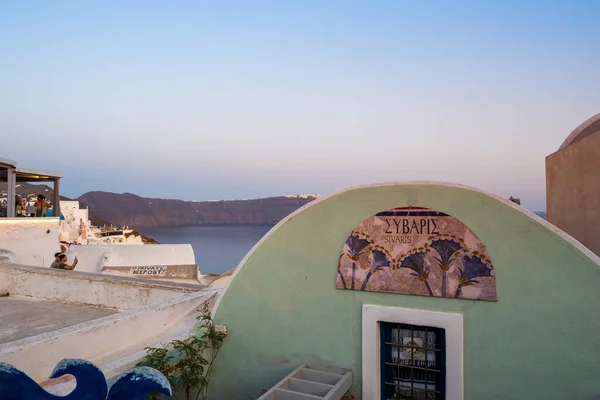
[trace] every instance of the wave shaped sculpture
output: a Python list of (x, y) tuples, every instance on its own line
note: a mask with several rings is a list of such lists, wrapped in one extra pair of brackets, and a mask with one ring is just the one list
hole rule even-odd
[(93, 364), (87, 361), (79, 359), (64, 359), (56, 365), (49, 378), (53, 379), (69, 374), (76, 378), (76, 388), (66, 396), (57, 396), (49, 393), (26, 374), (9, 364), (0, 362), (0, 399), (5, 400), (93, 400), (145, 400), (150, 393), (157, 392), (168, 396), (172, 395), (170, 384), (166, 377), (157, 370), (149, 367), (136, 367), (126, 372), (117, 379), (109, 390), (105, 377), (101, 370)]

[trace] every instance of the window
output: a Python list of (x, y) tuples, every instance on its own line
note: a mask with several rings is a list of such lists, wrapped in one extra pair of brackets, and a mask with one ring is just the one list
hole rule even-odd
[(381, 322), (380, 330), (381, 334), (381, 399), (389, 400), (396, 399), (434, 400), (445, 399), (445, 329), (404, 324)]
[(383, 351), (385, 342), (382, 333), (384, 326), (382, 322), (398, 324), (410, 324), (421, 327), (434, 327), (441, 328), (443, 336), (440, 343), (443, 348), (443, 360), (439, 360), (439, 364), (444, 372), (444, 383), (442, 399), (464, 400), (464, 369), (463, 357), (464, 349), (463, 318), (461, 314), (410, 308), (363, 304), (362, 311), (362, 335), (361, 339), (362, 347), (362, 399), (375, 400), (386, 399), (382, 394), (384, 386), (382, 376), (385, 372), (383, 357), (386, 353)]

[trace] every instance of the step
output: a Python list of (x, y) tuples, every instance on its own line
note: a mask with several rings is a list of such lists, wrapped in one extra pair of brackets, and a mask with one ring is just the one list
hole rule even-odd
[(341, 374), (310, 369), (307, 364), (302, 364), (260, 397), (258, 400), (340, 400), (343, 395), (348, 391), (352, 383), (352, 371)]

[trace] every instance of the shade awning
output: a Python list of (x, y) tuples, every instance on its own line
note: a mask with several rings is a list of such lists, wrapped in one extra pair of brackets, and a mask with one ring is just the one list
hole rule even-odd
[(5, 168), (10, 167), (15, 168), (17, 164), (15, 161), (0, 157), (0, 167), (4, 167)]
[[(15, 171), (16, 178), (16, 182), (52, 182), (63, 177), (62, 175), (46, 171), (45, 171), (17, 168)], [(7, 169), (0, 167), (0, 182), (7, 182), (7, 176), (8, 174)]]

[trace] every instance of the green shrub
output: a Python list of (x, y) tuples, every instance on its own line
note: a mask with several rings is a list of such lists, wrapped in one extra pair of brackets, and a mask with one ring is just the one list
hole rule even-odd
[(131, 236), (137, 237), (140, 236), (140, 233), (136, 230), (135, 229), (130, 232), (126, 233), (124, 233), (125, 238), (127, 239)]
[[(174, 340), (161, 348), (153, 348), (149, 347), (145, 349), (147, 353), (146, 358), (137, 366), (147, 366), (157, 369), (168, 379), (171, 384), (175, 399), (196, 400), (208, 400), (207, 391), (214, 362), (226, 336), (225, 332), (219, 331), (214, 324), (207, 303), (205, 303), (201, 315), (197, 318), (200, 323), (200, 334), (195, 334), (184, 340)], [(153, 400), (159, 399), (159, 394), (151, 394), (148, 399)]]

